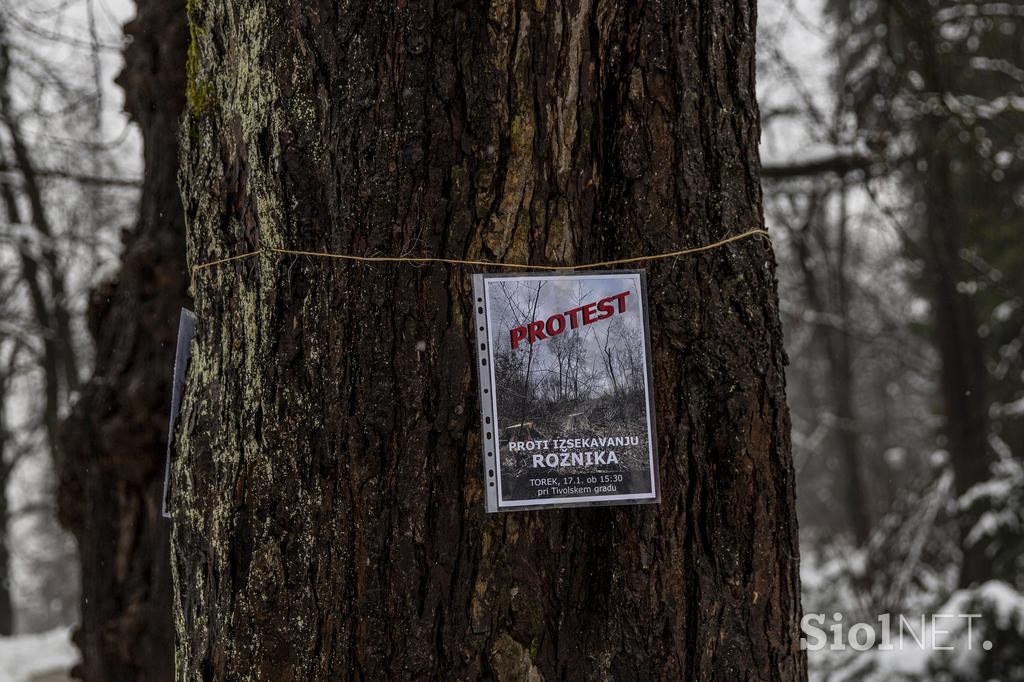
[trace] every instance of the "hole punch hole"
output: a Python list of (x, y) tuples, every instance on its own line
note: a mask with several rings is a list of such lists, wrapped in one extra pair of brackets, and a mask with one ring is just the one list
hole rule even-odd
[(485, 419), (485, 423), (490, 424), (491, 422), (491, 418), (490, 416), (486, 416)]
[(485, 358), (481, 360), (482, 365), (486, 365), (487, 363), (487, 362), (486, 358)]
[(486, 432), (486, 438), (487, 440), (491, 440), (492, 439), (492, 435), (491, 432)]

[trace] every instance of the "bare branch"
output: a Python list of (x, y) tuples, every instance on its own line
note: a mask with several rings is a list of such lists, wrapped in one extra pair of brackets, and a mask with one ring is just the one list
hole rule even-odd
[(767, 165), (762, 168), (762, 177), (769, 179), (789, 179), (803, 177), (811, 177), (832, 174), (843, 176), (858, 171), (867, 171), (877, 164), (878, 160), (854, 153), (840, 153), (832, 156), (812, 160), (792, 162), (787, 164)]
[[(70, 180), (84, 185), (95, 186), (116, 187), (137, 188), (141, 187), (142, 178), (126, 178), (101, 176), (73, 171), (58, 169), (44, 169), (36, 168), (33, 173), (39, 178), (53, 178)], [(18, 170), (8, 164), (0, 164), (0, 173)]]

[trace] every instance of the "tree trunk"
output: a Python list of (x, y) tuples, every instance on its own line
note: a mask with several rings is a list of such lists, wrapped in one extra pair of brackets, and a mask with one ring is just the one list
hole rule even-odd
[[(950, 162), (938, 135), (928, 137), (929, 167), (924, 192), (926, 198), (925, 253), (926, 280), (933, 307), (934, 336), (940, 359), (940, 382), (943, 404), (944, 428), (957, 494), (962, 495), (973, 486), (990, 479), (993, 457), (988, 447), (989, 422), (987, 392), (987, 371), (984, 364), (983, 339), (978, 335), (979, 320), (975, 304), (970, 295), (958, 291), (958, 284), (966, 280), (961, 253), (963, 240), (959, 213), (949, 167)], [(991, 558), (981, 549), (967, 546), (966, 539), (977, 519), (976, 514), (964, 513), (958, 515), (963, 556), (958, 585), (965, 588), (984, 581), (993, 575)]]
[(62, 523), (76, 534), (82, 566), (82, 619), (76, 638), (84, 658), (76, 673), (89, 681), (173, 679), (173, 633), (167, 521), (159, 515), (170, 383), (179, 310), (186, 300), (187, 271), (181, 241), (185, 226), (177, 186), (178, 122), (184, 103), (185, 22), (184, 4), (139, 0), (137, 17), (125, 29), (133, 40), (126, 52), (126, 67), (118, 80), (125, 89), (128, 112), (141, 127), (145, 148), (145, 172), (138, 225), (125, 235), (121, 272), (93, 294), (89, 312), (90, 330), (96, 342), (96, 367), (63, 431), (64, 462), (60, 470), (59, 509)]
[[(804, 226), (790, 230), (790, 239), (803, 282), (803, 290), (812, 312), (824, 320), (815, 329), (815, 337), (821, 344), (827, 369), (828, 392), (832, 397), (836, 420), (835, 439), (840, 456), (842, 481), (839, 485), (854, 544), (858, 547), (864, 547), (870, 538), (872, 526), (869, 503), (861, 458), (858, 415), (856, 409), (850, 308), (848, 275), (845, 261), (847, 246), (847, 226), (844, 206), (840, 216), (838, 242), (835, 257), (836, 262), (822, 279), (814, 270), (809, 242), (814, 224), (824, 220), (824, 213), (818, 210), (816, 199)], [(835, 294), (835, 303), (828, 303), (826, 297), (827, 288), (821, 280), (831, 284)]]
[[(199, 271), (194, 281), (198, 321), (173, 473), (176, 653), (179, 679), (802, 679), (806, 666), (798, 645), (799, 591), (795, 505), (773, 254), (762, 239), (750, 239), (694, 258), (649, 263), (650, 310), (663, 498), (661, 505), (484, 514), (469, 267), (373, 265), (265, 254)], [(244, 3), (196, 2), (182, 178), (190, 259), (195, 264), (271, 246), (351, 254), (424, 255), (539, 263), (578, 263), (701, 245), (762, 224), (754, 85), (755, 10), (753, 0), (645, 4), (600, 2), (464, 3)]]
[[(988, 446), (989, 426), (988, 373), (985, 365), (984, 342), (979, 333), (979, 315), (974, 297), (958, 288), (970, 278), (964, 268), (962, 251), (967, 243), (968, 233), (958, 197), (949, 150), (958, 128), (950, 124), (944, 112), (931, 112), (921, 119), (916, 132), (922, 157), (927, 163), (921, 191), (926, 208), (923, 229), (924, 280), (933, 306), (934, 338), (940, 361), (940, 384), (943, 404), (944, 428), (957, 494), (962, 495), (972, 487), (989, 479), (994, 458)], [(918, 2), (920, 11), (911, 13), (904, 9), (903, 17), (912, 28), (922, 51), (922, 74), (928, 90), (942, 99), (952, 91), (949, 74), (940, 61), (933, 6)], [(969, 547), (966, 539), (977, 520), (974, 513), (962, 513), (958, 516), (962, 554), (959, 587), (966, 588), (992, 577), (992, 559), (982, 549)]]
[(0, 636), (9, 636), (13, 634), (15, 625), (13, 604), (11, 588), (11, 540), (9, 532), (10, 525), (9, 500), (7, 491), (11, 472), (11, 467), (3, 456), (6, 444), (5, 424), (3, 417), (3, 408), (0, 406)]
[[(45, 400), (43, 420), (51, 460), (56, 464), (59, 459), (58, 435), (61, 406), (69, 391), (62, 389), (60, 374), (61, 356), (73, 352), (70, 336), (62, 337), (55, 320), (57, 308), (66, 307), (66, 302), (62, 274), (58, 271), (52, 230), (45, 212), (41, 193), (11, 97), (11, 61), (6, 36), (7, 26), (0, 18), (0, 118), (16, 152), (13, 168), (17, 168), (31, 209), (31, 223), (38, 233), (44, 255), (44, 272), (48, 272), (51, 288), (48, 296), (44, 287), (40, 264), (33, 254), (34, 250), (24, 237), (17, 244), (21, 271), (20, 276), (26, 287), (32, 313), (39, 328), (42, 351), (38, 362), (42, 371)], [(9, 225), (23, 224), (22, 212), (13, 182), (6, 177), (0, 181), (0, 198), (3, 202)], [(7, 159), (0, 152), (0, 164), (7, 168)], [(63, 389), (70, 389), (71, 382), (67, 381)]]

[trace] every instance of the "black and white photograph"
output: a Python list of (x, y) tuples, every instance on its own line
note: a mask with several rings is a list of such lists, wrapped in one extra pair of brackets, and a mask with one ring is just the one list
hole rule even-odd
[(494, 424), (495, 475), (498, 507), (655, 501), (657, 476), (652, 427), (647, 330), (642, 272), (568, 275), (481, 276), (486, 300), (484, 317), (490, 360), (480, 371), (489, 373)]

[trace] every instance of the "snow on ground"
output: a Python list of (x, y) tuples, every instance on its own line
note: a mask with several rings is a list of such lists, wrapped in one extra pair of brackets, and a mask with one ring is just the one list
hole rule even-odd
[(79, 661), (79, 655), (70, 638), (71, 627), (62, 627), (47, 632), (9, 637), (0, 637), (0, 682), (56, 682), (69, 679), (65, 674)]

